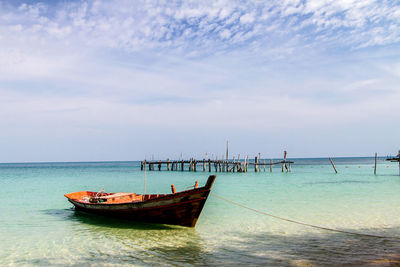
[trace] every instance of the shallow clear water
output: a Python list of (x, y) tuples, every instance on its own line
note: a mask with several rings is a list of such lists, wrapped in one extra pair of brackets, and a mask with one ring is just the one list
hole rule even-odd
[[(173, 226), (126, 222), (77, 213), (63, 195), (67, 193), (84, 190), (118, 192), (143, 192), (143, 175), (137, 162), (98, 162), (94, 163), (48, 163), (0, 164), (0, 265), (95, 265), (176, 266), (209, 265), (213, 266), (246, 264), (251, 265), (301, 266), (320, 265), (377, 265), (400, 259), (400, 239), (362, 237), (315, 229), (278, 220), (233, 205), (210, 195), (195, 229)], [(274, 168), (272, 174), (267, 167), (266, 172), (240, 174), (236, 173), (218, 173), (213, 189), (214, 193), (255, 209), (307, 223), (361, 233), (400, 237), (400, 178), (397, 164), (380, 161), (378, 167), (378, 175), (373, 175), (373, 158), (348, 158), (344, 159), (334, 159), (339, 173), (335, 174), (327, 159), (296, 159), (291, 173), (280, 173), (280, 167)], [(147, 172), (147, 193), (168, 193), (172, 183), (178, 191), (194, 184), (195, 179), (202, 185), (207, 180), (209, 172)]]

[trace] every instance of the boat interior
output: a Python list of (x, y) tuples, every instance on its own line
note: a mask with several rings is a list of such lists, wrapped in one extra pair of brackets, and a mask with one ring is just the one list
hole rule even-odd
[(101, 191), (99, 192), (83, 191), (79, 191), (81, 192), (77, 192), (66, 194), (65, 196), (70, 199), (80, 202), (84, 203), (109, 204), (114, 204), (132, 202), (139, 202), (160, 197), (167, 194), (148, 194), (144, 195), (144, 200), (143, 195), (134, 193), (125, 193), (121, 192), (115, 193), (105, 193)]

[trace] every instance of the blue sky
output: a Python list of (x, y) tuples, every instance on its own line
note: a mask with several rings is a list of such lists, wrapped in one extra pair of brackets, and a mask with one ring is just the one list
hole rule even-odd
[(185, 156), (204, 157), (205, 153), (221, 156), (224, 152), (226, 140), (230, 141), (232, 153), (253, 156), (258, 152), (267, 157), (279, 157), (285, 148), (292, 157), (347, 156), (370, 156), (377, 152), (382, 155), (393, 154), (400, 148), (398, 114), (400, 106), (400, 5), (398, 1), (351, 0), (319, 1), (274, 1), (0, 1), (0, 162), (41, 161), (137, 160), (151, 157), (160, 158)]

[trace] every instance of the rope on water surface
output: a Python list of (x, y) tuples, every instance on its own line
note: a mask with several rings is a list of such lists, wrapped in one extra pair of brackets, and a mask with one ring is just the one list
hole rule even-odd
[(369, 237), (385, 239), (393, 239), (400, 240), (400, 237), (394, 236), (395, 237), (385, 236), (376, 235), (361, 233), (353, 232), (342, 230), (325, 227), (310, 224), (297, 221), (281, 217), (261, 211), (244, 205), (233, 201), (213, 193), (210, 194), (220, 199), (237, 206), (253, 211), (260, 214), (275, 218), (281, 220), (293, 223), (318, 229), (334, 232), (343, 233), (353, 235)]

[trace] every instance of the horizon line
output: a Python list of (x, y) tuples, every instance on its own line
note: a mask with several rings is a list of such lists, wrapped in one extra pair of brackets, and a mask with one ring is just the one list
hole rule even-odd
[[(102, 163), (121, 162), (140, 162), (144, 160), (93, 160), (85, 161), (87, 160), (83, 160), (81, 161), (32, 161), (10, 162), (0, 162), (0, 164), (31, 164), (52, 163)], [(357, 158), (374, 158), (374, 156), (337, 156), (333, 157), (325, 156), (323, 157), (287, 157), (287, 159), (330, 159), (328, 158), (336, 159)], [(393, 155), (388, 155), (384, 156), (379, 156), (376, 158), (386, 158), (391, 156)], [(263, 159), (283, 159), (281, 158), (260, 158), (260, 160)], [(154, 159), (156, 160), (150, 160), (152, 161), (156, 161), (161, 159)], [(172, 160), (174, 159), (169, 159)]]

